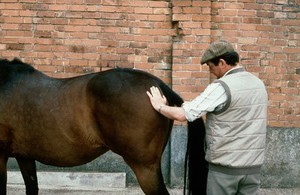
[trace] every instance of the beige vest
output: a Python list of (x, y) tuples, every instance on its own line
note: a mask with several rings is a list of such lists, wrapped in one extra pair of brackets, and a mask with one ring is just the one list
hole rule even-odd
[(206, 125), (207, 131), (206, 141), (207, 145), (206, 160), (210, 163), (223, 166), (235, 168), (241, 168), (257, 166), (262, 166), (264, 159), (265, 143), (266, 139), (267, 111), (268, 98), (265, 86), (262, 81), (252, 74), (241, 68), (230, 71), (229, 74), (216, 81), (222, 84), (228, 96), (228, 100), (225, 108), (217, 112), (208, 113)]

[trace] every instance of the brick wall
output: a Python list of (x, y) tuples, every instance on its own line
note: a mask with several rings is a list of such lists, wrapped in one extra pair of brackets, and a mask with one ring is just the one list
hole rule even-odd
[(232, 1), (180, 0), (164, 1), (104, 0), (0, 0), (0, 57), (12, 59), (18, 57), (49, 75), (55, 77), (67, 77), (94, 72), (116, 67), (129, 67), (143, 69), (157, 75), (170, 85), (187, 100), (191, 99), (204, 89), (206, 85), (214, 79), (209, 73), (206, 66), (200, 66), (201, 55), (210, 42), (219, 39), (225, 39), (231, 41), (241, 56), (241, 64), (264, 80), (268, 89), (270, 102), (269, 113), (269, 125), (276, 127), (300, 127), (300, 75), (296, 73), (296, 68), (300, 68), (300, 0), (236, 0)]
[(296, 69), (300, 67), (300, 2), (289, 0), (241, 0), (237, 1), (220, 1), (212, 2), (212, 32), (211, 32), (213, 39), (224, 38), (234, 43), (241, 56), (241, 62), (249, 71), (254, 73), (262, 79), (267, 86), (269, 94), (269, 126), (286, 127), (300, 127), (300, 75), (296, 73)]
[(160, 1), (135, 1), (127, 0), (123, 1), (113, 0), (29, 0), (22, 1), (16, 0), (1, 0), (0, 6), (1, 12), (0, 53), (1, 57), (10, 58), (18, 57), (29, 63), (33, 64), (38, 69), (54, 77), (66, 77), (98, 71), (116, 67), (128, 67), (148, 70), (170, 83), (171, 63), (171, 52), (172, 40), (171, 35), (175, 33), (172, 28), (171, 17), (171, 12), (168, 2)]
[(173, 14), (172, 21), (178, 23), (179, 32), (175, 38), (174, 36), (173, 57), (173, 89), (178, 92), (187, 100), (193, 99), (202, 91), (203, 91), (210, 81), (210, 77), (207, 66), (201, 66), (200, 64), (201, 56), (203, 52), (211, 42), (211, 2), (208, 1), (173, 0)]
[[(203, 52), (210, 42), (220, 39), (228, 40), (232, 43), (239, 53), (241, 57), (241, 64), (246, 67), (248, 71), (252, 72), (262, 79), (267, 87), (269, 95), (269, 126), (278, 127), (300, 127), (300, 75), (296, 73), (296, 69), (300, 67), (300, 2), (288, 0), (257, 0), (207, 1), (173, 0), (173, 22), (178, 21), (181, 28), (182, 35), (174, 40), (173, 62), (173, 88), (181, 93), (185, 99), (191, 99), (197, 95), (209, 82), (209, 74), (206, 67), (198, 66)], [(210, 80), (215, 79), (211, 75)]]

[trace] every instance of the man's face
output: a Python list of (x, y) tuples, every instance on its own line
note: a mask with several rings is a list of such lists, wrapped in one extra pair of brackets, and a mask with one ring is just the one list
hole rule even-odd
[(223, 76), (222, 73), (220, 66), (221, 65), (217, 65), (217, 66), (213, 64), (213, 63), (209, 61), (208, 63), (207, 61), (207, 64), (209, 68), (210, 73), (214, 74), (218, 79), (222, 77)]

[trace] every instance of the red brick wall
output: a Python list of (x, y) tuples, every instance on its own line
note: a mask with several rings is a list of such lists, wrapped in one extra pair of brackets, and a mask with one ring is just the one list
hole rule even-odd
[(220, 1), (212, 3), (212, 34), (214, 39), (225, 38), (233, 42), (240, 53), (241, 57), (241, 62), (250, 72), (254, 72), (264, 81), (267, 86), (269, 94), (269, 126), (292, 127), (300, 127), (300, 75), (296, 74), (296, 68), (300, 68), (300, 6), (299, 2), (287, 0), (247, 0), (245, 1)]
[(207, 1), (173, 0), (173, 21), (178, 21), (183, 35), (174, 42), (173, 61), (173, 88), (178, 91), (187, 99), (191, 99), (197, 95), (209, 82), (208, 78), (207, 67), (198, 66), (203, 52), (210, 42), (220, 39), (229, 40), (235, 47), (240, 54), (241, 58), (241, 64), (263, 80), (267, 87), (269, 95), (269, 125), (279, 127), (300, 127), (300, 75), (296, 73), (296, 69), (300, 67), (300, 1), (278, 0), (231, 0)]
[(241, 56), (241, 64), (260, 77), (267, 86), (269, 94), (269, 125), (280, 127), (300, 127), (300, 75), (296, 73), (296, 68), (300, 68), (300, 2), (288, 0), (241, 0), (227, 1), (186, 0), (160, 1), (108, 0), (0, 0), (0, 57), (12, 59), (18, 57), (31, 64), (48, 75), (56, 77), (68, 77), (97, 71), (101, 71), (119, 66), (143, 69), (157, 75), (170, 85), (188, 101), (197, 96), (213, 78), (209, 73), (206, 66), (200, 66), (201, 55), (207, 46), (213, 41), (219, 39), (225, 39), (231, 41)]
[(0, 53), (1, 57), (10, 58), (18, 57), (29, 63), (33, 64), (38, 69), (54, 77), (66, 77), (98, 71), (116, 67), (129, 67), (148, 70), (159, 76), (170, 84), (171, 66), (171, 53), (172, 39), (171, 35), (174, 34), (171, 21), (171, 10), (168, 2), (161, 1), (101, 0), (28, 0), (24, 1), (14, 0), (1, 0), (0, 6), (1, 12)]

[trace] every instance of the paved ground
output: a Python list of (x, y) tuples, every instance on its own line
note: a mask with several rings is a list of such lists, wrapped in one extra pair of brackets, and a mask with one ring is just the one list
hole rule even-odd
[[(60, 195), (110, 195), (143, 195), (143, 193), (140, 189), (139, 187), (117, 188), (112, 189), (112, 188), (107, 189), (95, 190), (89, 190), (75, 189), (61, 188), (51, 189), (47, 186), (40, 186), (40, 195), (51, 195), (55, 194)], [(300, 189), (261, 189), (260, 191), (260, 195), (300, 195)], [(9, 185), (8, 187), (8, 191), (7, 195), (21, 195), (25, 194), (24, 186), (13, 185)], [(182, 189), (169, 189), (170, 194), (173, 195), (182, 195), (183, 193)]]

